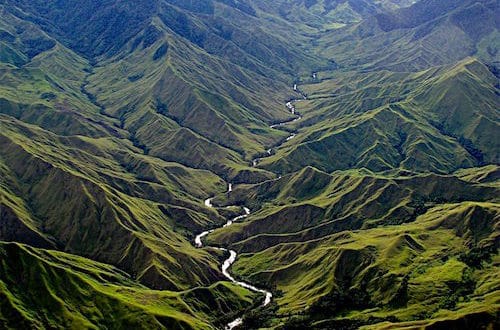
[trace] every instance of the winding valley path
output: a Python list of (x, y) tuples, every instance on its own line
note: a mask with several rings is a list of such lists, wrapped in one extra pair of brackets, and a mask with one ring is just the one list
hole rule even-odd
[[(271, 301), (273, 296), (271, 292), (256, 287), (248, 283), (238, 281), (229, 273), (229, 269), (236, 260), (237, 256), (236, 251), (212, 246), (212, 248), (220, 250), (225, 252), (229, 252), (229, 257), (223, 262), (221, 269), (224, 276), (230, 281), (240, 286), (255, 292), (261, 293), (265, 295), (265, 299), (261, 306), (267, 306)], [(278, 129), (285, 125), (302, 119), (301, 115), (297, 113), (293, 102), (299, 101), (298, 99), (294, 99), (286, 103), (286, 106), (292, 114), (296, 116), (296, 117), (287, 121), (281, 122), (270, 126), (271, 128)], [(224, 228), (230, 226), (234, 223), (249, 216), (251, 212), (247, 207), (243, 207), (245, 213), (229, 220), (221, 227)], [(212, 229), (201, 233), (196, 236), (194, 242), (197, 248), (203, 248), (203, 238), (211, 233), (216, 229)], [(225, 329), (230, 330), (242, 324), (243, 320), (241, 316), (226, 325)], [(272, 155), (272, 149), (267, 149), (265, 157), (256, 158), (252, 160), (252, 165), (255, 167), (261, 159)], [(290, 140), (296, 136), (296, 133), (292, 133), (282, 142), (275, 148), (279, 148), (284, 143)], [(213, 197), (205, 200), (204, 203), (206, 207), (213, 207), (212, 201)], [(230, 193), (233, 189), (232, 183), (229, 183), (227, 192)], [(294, 85), (294, 91), (298, 92), (297, 85)], [(306, 98), (303, 94), (303, 98), (306, 99)]]

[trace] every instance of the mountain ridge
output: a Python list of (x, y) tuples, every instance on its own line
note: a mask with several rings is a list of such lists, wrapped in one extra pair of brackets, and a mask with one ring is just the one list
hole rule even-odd
[[(494, 327), (498, 322), (498, 296), (499, 188), (498, 9), (493, 1), (301, 0), (268, 2), (259, 0), (149, 1), (112, 0), (75, 2), (2, 0), (0, 4), (0, 276), (0, 327), (100, 328), (105, 327), (212, 329), (227, 327), (280, 329)], [(263, 292), (272, 293), (272, 302), (263, 306)], [(196, 240), (205, 234), (200, 248)]]

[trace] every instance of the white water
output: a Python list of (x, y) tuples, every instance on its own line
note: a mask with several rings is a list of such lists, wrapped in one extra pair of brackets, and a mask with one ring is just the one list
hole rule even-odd
[(201, 248), (203, 246), (202, 239), (204, 237), (213, 232), (215, 230), (211, 230), (203, 232), (195, 237), (195, 245), (197, 248)]
[(245, 214), (238, 216), (231, 220), (228, 220), (223, 226), (223, 228), (227, 227), (233, 224), (233, 223), (245, 218), (250, 214), (250, 210), (248, 208), (244, 207)]
[(213, 200), (213, 196), (212, 198), (209, 198), (204, 201), (205, 206), (209, 207), (213, 207), (212, 203), (210, 202)]
[[(255, 292), (263, 293), (265, 296), (262, 306), (267, 306), (271, 301), (273, 296), (271, 292), (258, 288), (250, 284), (236, 280), (229, 272), (230, 268), (236, 260), (237, 254), (234, 250), (230, 250), (223, 248), (216, 248), (222, 251), (229, 252), (229, 257), (223, 263), (221, 267), (222, 272), (225, 277), (232, 282), (240, 286)], [(295, 107), (292, 102), (293, 100), (285, 104), (292, 114), (298, 116), (292, 120), (278, 123), (270, 126), (270, 128), (276, 128), (302, 119), (302, 116), (296, 113)], [(234, 223), (247, 217), (250, 215), (250, 209), (243, 207), (245, 213), (227, 221), (223, 226), (223, 228), (230, 226)], [(199, 248), (203, 247), (203, 243), (202, 239), (214, 231), (213, 229), (211, 230), (205, 231), (196, 236), (194, 242), (196, 247)], [(225, 328), (227, 330), (231, 330), (243, 323), (243, 319), (240, 317), (227, 324)], [(213, 197), (205, 200), (204, 203), (206, 207), (213, 207), (212, 203)], [(252, 164), (255, 168), (261, 158), (252, 159)], [(294, 138), (297, 134), (293, 133), (286, 138), (285, 142)], [(228, 192), (233, 192), (233, 187), (232, 183), (228, 183)], [(272, 149), (268, 149), (267, 152), (268, 157), (272, 155)], [(293, 91), (297, 91), (297, 85), (294, 83)], [(282, 179), (281, 174), (278, 179)], [(315, 79), (315, 74), (312, 75)]]
[[(228, 271), (228, 270), (235, 261), (237, 256), (236, 252), (232, 250), (229, 250), (230, 254), (230, 258), (226, 259), (222, 267), (222, 271), (225, 276), (233, 282), (243, 287), (255, 292), (259, 292), (265, 294), (266, 297), (262, 306), (264, 306), (268, 305), (271, 301), (272, 297), (272, 293), (268, 292), (268, 291), (257, 288), (247, 283), (235, 280), (232, 276)], [(224, 251), (229, 251), (226, 249), (220, 249)]]
[[(289, 109), (292, 114), (297, 116), (296, 118), (286, 121), (271, 125), (269, 127), (273, 129), (298, 121), (302, 119), (302, 117), (300, 114), (296, 113), (296, 109), (293, 103), (294, 102), (298, 102), (301, 100), (296, 99), (290, 101), (286, 103), (286, 107)], [(256, 158), (252, 160), (252, 167), (256, 167), (261, 159), (265, 157), (259, 157), (261, 158)], [(297, 136), (293, 133), (285, 139), (285, 142), (289, 141)], [(266, 158), (267, 157), (272, 155), (272, 149), (268, 149)], [(297, 86), (295, 83), (293, 88), (295, 92), (296, 90), (297, 92)], [(307, 99), (304, 94), (302, 98)]]
[[(255, 292), (263, 293), (265, 296), (262, 306), (267, 306), (271, 302), (272, 298), (272, 293), (268, 291), (258, 288), (250, 284), (244, 282), (238, 281), (229, 273), (229, 269), (236, 260), (238, 254), (233, 250), (228, 250), (224, 248), (216, 248), (222, 251), (229, 252), (229, 256), (223, 263), (221, 267), (221, 271), (226, 278), (232, 282), (240, 286), (248, 289)], [(234, 218), (227, 221), (223, 226), (223, 228), (231, 225), (235, 222), (243, 219), (249, 216), (251, 212), (249, 208), (243, 206), (244, 214), (238, 216)], [(203, 247), (203, 243), (202, 239), (214, 231), (214, 229), (205, 231), (196, 236), (194, 242), (196, 247), (199, 248)], [(242, 318), (240, 317), (231, 322), (226, 325), (225, 329), (230, 330), (242, 324), (243, 322)], [(214, 198), (209, 198), (204, 201), (205, 206), (209, 207), (213, 207), (211, 200)], [(228, 188), (228, 192), (232, 192), (232, 184), (229, 184)]]
[(231, 330), (240, 325), (244, 323), (243, 322), (242, 318), (238, 318), (233, 321), (227, 324), (225, 328), (225, 330)]

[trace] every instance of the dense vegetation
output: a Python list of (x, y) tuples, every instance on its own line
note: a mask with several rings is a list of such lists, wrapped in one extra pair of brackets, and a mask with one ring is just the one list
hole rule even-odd
[[(304, 329), (493, 328), (499, 324), (500, 162), (499, 8), (496, 0), (265, 0), (44, 1), (0, 0), (0, 328), (118, 328), (217, 329), (244, 314), (243, 328)], [(233, 249), (240, 255), (231, 270), (236, 277), (274, 292), (274, 301), (263, 309), (261, 295), (226, 281), (219, 264), (228, 256), (221, 249), (193, 247), (195, 234), (216, 228), (206, 243)], [(228, 219), (240, 215), (242, 205), (251, 208), (252, 214), (239, 223), (219, 229)], [(205, 207), (203, 200), (213, 196), (214, 208)], [(291, 100), (298, 115), (284, 105)]]

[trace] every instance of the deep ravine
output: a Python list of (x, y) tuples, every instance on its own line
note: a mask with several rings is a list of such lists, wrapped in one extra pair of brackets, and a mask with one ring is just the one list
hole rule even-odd
[[(240, 286), (248, 289), (252, 291), (264, 294), (265, 298), (262, 304), (263, 307), (268, 305), (271, 301), (273, 296), (271, 292), (256, 287), (248, 283), (237, 281), (228, 271), (237, 258), (237, 254), (236, 251), (212, 246), (211, 248), (217, 249), (225, 252), (229, 252), (229, 257), (222, 263), (221, 270), (224, 276), (230, 281)], [(301, 115), (297, 113), (293, 102), (299, 101), (296, 98), (286, 103), (286, 106), (291, 113), (296, 116), (296, 118), (270, 126), (271, 128), (278, 129), (285, 125), (302, 119)], [(221, 227), (224, 228), (230, 226), (235, 222), (239, 221), (249, 216), (251, 212), (247, 207), (243, 207), (245, 213), (229, 220)], [(198, 234), (195, 238), (194, 243), (197, 248), (203, 248), (203, 238), (211, 233), (216, 229), (212, 229)], [(240, 317), (226, 325), (225, 330), (231, 330), (243, 323), (242, 317)], [(255, 167), (261, 159), (272, 155), (272, 149), (267, 149), (265, 157), (256, 158), (252, 160), (252, 165)], [(213, 207), (212, 201), (213, 197), (205, 200), (204, 203), (206, 207)], [(296, 133), (291, 133), (277, 148), (283, 144), (296, 136)], [(229, 183), (227, 192), (230, 193), (233, 189), (232, 183)], [(298, 92), (297, 85), (294, 85), (294, 91)]]
[[(287, 102), (285, 105), (290, 112), (290, 113), (296, 117), (286, 121), (271, 125), (268, 127), (275, 129), (279, 129), (284, 126), (288, 124), (296, 122), (302, 119), (302, 117), (296, 110), (294, 103), (303, 100), (307, 100), (307, 97), (303, 93), (299, 91), (296, 84), (294, 86), (294, 91), (301, 94), (302, 99), (293, 99)], [(270, 157), (272, 154), (273, 148), (269, 148), (271, 149), (266, 150), (266, 155), (252, 159), (252, 167), (256, 167), (260, 161), (264, 158)], [(285, 143), (296, 137), (297, 133), (291, 133), (287, 138), (274, 148), (278, 148)]]
[[(250, 284), (244, 282), (238, 281), (229, 273), (229, 269), (236, 260), (237, 254), (234, 250), (230, 250), (223, 248), (211, 247), (225, 252), (229, 252), (229, 256), (223, 263), (221, 267), (222, 272), (225, 277), (230, 281), (240, 286), (248, 289), (252, 291), (261, 293), (265, 295), (265, 298), (262, 307), (267, 306), (271, 302), (272, 298), (272, 293), (268, 291), (258, 288)], [(244, 206), (244, 214), (228, 220), (222, 227), (227, 227), (231, 225), (235, 222), (243, 219), (250, 215), (250, 210)], [(203, 243), (202, 239), (206, 236), (214, 231), (214, 229), (208, 231), (204, 231), (195, 237), (195, 246), (199, 248), (203, 247)], [(240, 317), (226, 325), (225, 329), (230, 330), (242, 324), (244, 320)], [(211, 202), (212, 198), (210, 198), (204, 201), (206, 206), (213, 207)], [(228, 191), (229, 193), (232, 189), (232, 184), (229, 184)]]

